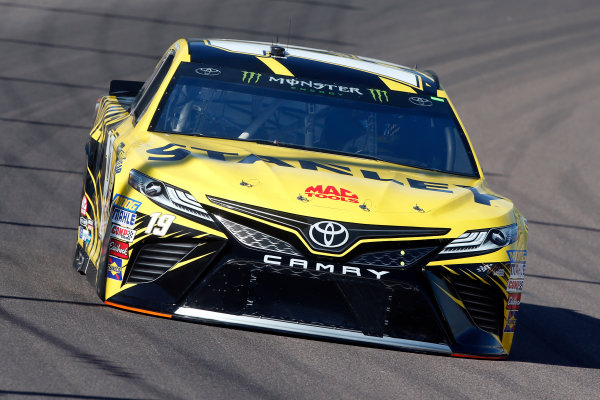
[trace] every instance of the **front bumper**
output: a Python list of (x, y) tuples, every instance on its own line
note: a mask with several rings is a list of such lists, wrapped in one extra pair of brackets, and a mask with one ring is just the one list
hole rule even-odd
[[(263, 251), (252, 248), (231, 236), (228, 240), (212, 237), (195, 240), (160, 240), (156, 238), (134, 250), (123, 281), (124, 289), (107, 300), (109, 304), (143, 312), (180, 319), (236, 326), (416, 351), (488, 358), (506, 358), (514, 329), (506, 333), (508, 320), (506, 283), (511, 270), (510, 263), (442, 265), (434, 260), (443, 243), (433, 246), (431, 241), (404, 241), (410, 261), (405, 267), (390, 267), (384, 276), (373, 264), (391, 260), (387, 250), (356, 252), (343, 261), (311, 256), (306, 251), (296, 259), (286, 254), (273, 254), (271, 248)], [(178, 261), (164, 264), (148, 262), (151, 255), (169, 248), (184, 249)], [(357, 261), (370, 263), (358, 271)], [(262, 229), (253, 223), (253, 228)]]

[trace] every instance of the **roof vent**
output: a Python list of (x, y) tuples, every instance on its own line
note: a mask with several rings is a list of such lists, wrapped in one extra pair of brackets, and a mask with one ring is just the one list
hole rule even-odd
[(276, 58), (283, 58), (286, 56), (286, 52), (284, 47), (276, 45), (271, 45), (270, 52), (270, 56)]

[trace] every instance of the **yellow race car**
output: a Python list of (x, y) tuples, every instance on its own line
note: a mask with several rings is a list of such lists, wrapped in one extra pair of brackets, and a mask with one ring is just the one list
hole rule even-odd
[(94, 284), (98, 295), (107, 305), (168, 318), (229, 325), (456, 356), (505, 358), (511, 350), (526, 265), (527, 223), (510, 200), (490, 191), (462, 124), (436, 75), (373, 59), (322, 50), (245, 41), (180, 39), (167, 50), (147, 82), (111, 81), (109, 95), (99, 100), (96, 118), (86, 149), (88, 154), (74, 267)]

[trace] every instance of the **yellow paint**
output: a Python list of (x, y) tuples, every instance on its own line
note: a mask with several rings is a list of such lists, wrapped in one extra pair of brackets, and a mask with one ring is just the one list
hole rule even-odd
[(464, 273), (466, 275), (473, 280), (475, 280), (477, 279), (473, 277), (469, 271), (462, 269), (459, 270)]
[[(121, 286), (122, 282), (111, 279), (106, 279), (106, 299), (108, 299), (118, 293), (137, 285), (138, 284), (126, 284)], [(125, 275), (126, 269), (125, 265), (123, 268), (123, 275)]]
[(485, 279), (481, 278), (478, 274), (474, 273), (472, 273), (475, 277), (485, 284), (489, 286), (490, 284)]
[[(504, 277), (500, 276), (496, 276), (497, 279), (500, 280), (500, 281), (505, 287), (507, 284), (508, 280)], [(506, 277), (506, 272), (505, 275)]]
[(444, 265), (441, 266), (453, 274), (458, 275), (460, 274), (458, 273)]
[(179, 263), (175, 264), (169, 271), (173, 271), (174, 270), (182, 267), (188, 264), (193, 262), (210, 255), (214, 253), (214, 251), (209, 253), (208, 253)]
[(416, 94), (417, 92), (409, 86), (405, 84), (389, 79), (380, 76), (379, 78), (383, 81), (383, 82), (390, 90), (411, 93)]
[(441, 290), (455, 302), (462, 308), (465, 309), (463, 302), (452, 295), (443, 288), (438, 284), (434, 282), (439, 289)]
[(506, 292), (506, 287), (501, 284), (495, 280), (492, 280), (502, 291), (505, 297), (508, 297), (507, 290)]
[(138, 236), (136, 238), (130, 245), (131, 246), (135, 245), (138, 242), (152, 235), (150, 234), (146, 234), (148, 235)]
[(171, 237), (181, 232), (182, 231), (178, 231), (174, 232), (167, 234), (163, 236), (161, 236), (162, 239), (166, 238)]
[(261, 61), (275, 73), (275, 74), (280, 75), (290, 76), (293, 77), (294, 75), (282, 64), (277, 60), (273, 58), (269, 57), (262, 57), (258, 56), (257, 58)]
[[(99, 220), (98, 215), (93, 199), (85, 192), (84, 194), (88, 202), (92, 209), (93, 218), (94, 222), (94, 228), (91, 240), (89, 244), (85, 246), (86, 250), (90, 259), (93, 260), (94, 264), (97, 264), (97, 258), (99, 251), (100, 246), (99, 239), (99, 230), (97, 225)], [(97, 190), (96, 182), (91, 174), (89, 167), (86, 168), (89, 174), (92, 179), (94, 190)]]

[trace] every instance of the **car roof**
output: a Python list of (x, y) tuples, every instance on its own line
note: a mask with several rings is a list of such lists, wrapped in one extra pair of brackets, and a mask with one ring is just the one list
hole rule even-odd
[(268, 43), (222, 39), (187, 39), (190, 57), (190, 61), (219, 66), (228, 66), (258, 73), (273, 73), (307, 79), (318, 79), (330, 81), (350, 82), (372, 87), (418, 93), (436, 94), (438, 89), (437, 79), (419, 71), (403, 66), (379, 60), (324, 50), (295, 46), (274, 45), (285, 48), (285, 57), (276, 57), (271, 54), (273, 44)]

